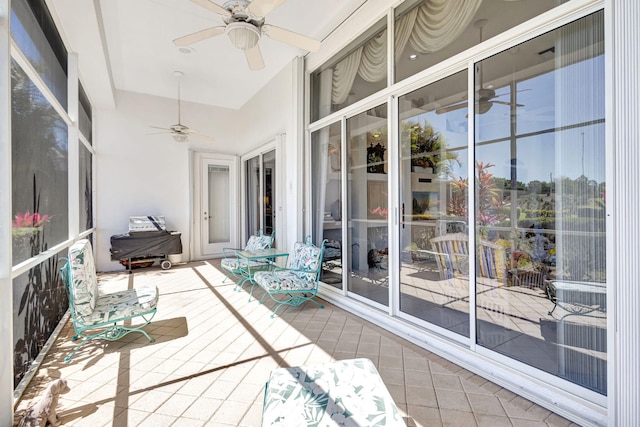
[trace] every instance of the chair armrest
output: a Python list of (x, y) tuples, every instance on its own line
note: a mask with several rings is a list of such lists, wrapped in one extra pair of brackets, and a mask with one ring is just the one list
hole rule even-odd
[(317, 273), (317, 269), (315, 270), (302, 269), (298, 269), (283, 267), (278, 267), (278, 266), (274, 268), (273, 272), (286, 271), (294, 272), (307, 273)]

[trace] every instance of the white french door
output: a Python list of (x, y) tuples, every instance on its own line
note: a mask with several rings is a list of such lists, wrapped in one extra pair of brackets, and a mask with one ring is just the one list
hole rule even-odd
[(276, 151), (275, 144), (269, 144), (259, 151), (243, 156), (244, 170), (244, 187), (245, 191), (244, 210), (245, 223), (243, 229), (245, 239), (259, 231), (267, 235), (275, 234), (278, 239), (276, 216), (277, 206), (282, 205), (277, 201), (276, 166)]
[(224, 247), (237, 247), (238, 190), (237, 180), (237, 159), (232, 156), (218, 155), (207, 153), (196, 153), (194, 163), (194, 241), (194, 258), (200, 259), (220, 256)]

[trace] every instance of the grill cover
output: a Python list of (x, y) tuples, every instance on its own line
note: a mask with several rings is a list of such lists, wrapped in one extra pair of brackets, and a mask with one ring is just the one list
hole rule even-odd
[(159, 231), (145, 231), (111, 236), (111, 260), (116, 261), (134, 258), (158, 257), (182, 253), (181, 232)]

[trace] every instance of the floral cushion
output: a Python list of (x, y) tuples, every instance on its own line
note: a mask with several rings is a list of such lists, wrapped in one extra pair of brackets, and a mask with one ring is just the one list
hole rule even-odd
[(295, 272), (302, 280), (313, 281), (316, 279), (320, 261), (319, 255), (321, 249), (311, 243), (307, 244), (302, 242), (296, 242), (292, 254), (291, 253), (289, 268), (291, 269), (306, 270), (310, 272)]
[(271, 246), (272, 239), (271, 236), (261, 235), (260, 236), (252, 235), (247, 242), (246, 246), (245, 246), (244, 250), (249, 251), (255, 251), (268, 248)]
[(308, 290), (316, 288), (315, 276), (313, 280), (300, 277), (299, 272), (294, 272), (286, 270), (277, 270), (275, 271), (259, 271), (254, 274), (254, 282), (267, 292), (271, 291), (288, 290)]
[(99, 297), (95, 309), (90, 315), (82, 317), (82, 321), (86, 324), (96, 324), (128, 318), (143, 314), (155, 308), (157, 305), (159, 293), (157, 287), (152, 285), (137, 286), (136, 288), (108, 294), (104, 294)]
[(262, 427), (308, 426), (406, 426), (398, 410), (375, 367), (369, 359), (353, 359), (315, 366), (305, 366), (275, 369), (271, 374), (265, 392), (262, 422)]
[(244, 270), (247, 270), (249, 266), (253, 269), (258, 268), (268, 267), (270, 265), (266, 262), (254, 261), (248, 261), (244, 259), (236, 258), (224, 258), (221, 262), (221, 267), (227, 271), (236, 272), (240, 272)]
[(96, 306), (98, 298), (98, 285), (93, 254), (90, 242), (86, 239), (82, 239), (73, 244), (69, 250), (68, 257), (70, 265), (70, 289), (76, 313), (82, 316), (88, 316), (93, 312)]
[[(258, 268), (266, 266), (265, 261), (254, 261), (248, 262), (245, 260), (240, 260), (234, 256), (228, 256), (221, 260), (221, 267), (225, 270), (232, 273), (240, 273), (249, 266), (253, 268)], [(261, 235), (252, 235), (248, 240), (243, 250), (248, 251), (258, 251), (264, 249), (270, 248), (272, 243), (272, 236)], [(231, 249), (229, 248), (224, 250), (226, 251), (234, 253), (240, 249)]]

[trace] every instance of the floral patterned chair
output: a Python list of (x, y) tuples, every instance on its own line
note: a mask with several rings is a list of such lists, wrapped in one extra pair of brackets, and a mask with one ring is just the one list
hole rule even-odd
[(261, 268), (266, 268), (271, 265), (264, 261), (250, 261), (251, 265), (247, 265), (248, 261), (236, 256), (236, 251), (256, 251), (264, 249), (271, 248), (274, 240), (275, 232), (270, 235), (263, 235), (260, 229), (257, 235), (250, 236), (244, 248), (223, 248), (224, 257), (221, 261), (221, 267), (227, 274), (224, 279), (223, 283), (231, 274), (239, 280), (236, 285), (235, 290), (240, 290), (248, 278), (246, 274), (250, 266), (253, 271), (259, 270)]
[[(158, 301), (158, 290), (156, 286), (142, 286), (118, 292), (104, 294), (99, 293), (97, 277), (91, 244), (88, 240), (84, 239), (76, 242), (69, 248), (68, 257), (61, 270), (68, 294), (71, 314), (74, 329), (76, 334), (72, 338), (73, 342), (82, 337), (82, 340), (64, 360), (68, 363), (78, 350), (90, 340), (99, 339), (114, 341), (119, 339), (131, 332), (139, 332), (145, 335), (150, 342), (156, 341), (142, 328), (150, 323), (155, 314)], [(120, 323), (138, 317), (144, 320), (144, 324), (127, 327)]]
[(283, 305), (299, 306), (306, 301), (311, 301), (320, 307), (325, 308), (313, 299), (317, 294), (322, 265), (323, 253), (327, 240), (325, 239), (319, 247), (312, 243), (309, 236), (304, 242), (295, 242), (293, 251), (288, 258), (289, 263), (287, 268), (277, 267), (270, 271), (259, 271), (254, 274), (253, 283), (266, 292), (260, 299), (261, 303), (267, 294), (277, 303), (271, 317), (275, 316), (279, 308)]
[(262, 427), (289, 426), (407, 426), (371, 360), (363, 358), (339, 361), (322, 365), (281, 368), (272, 371), (269, 380), (266, 384), (262, 420)]

